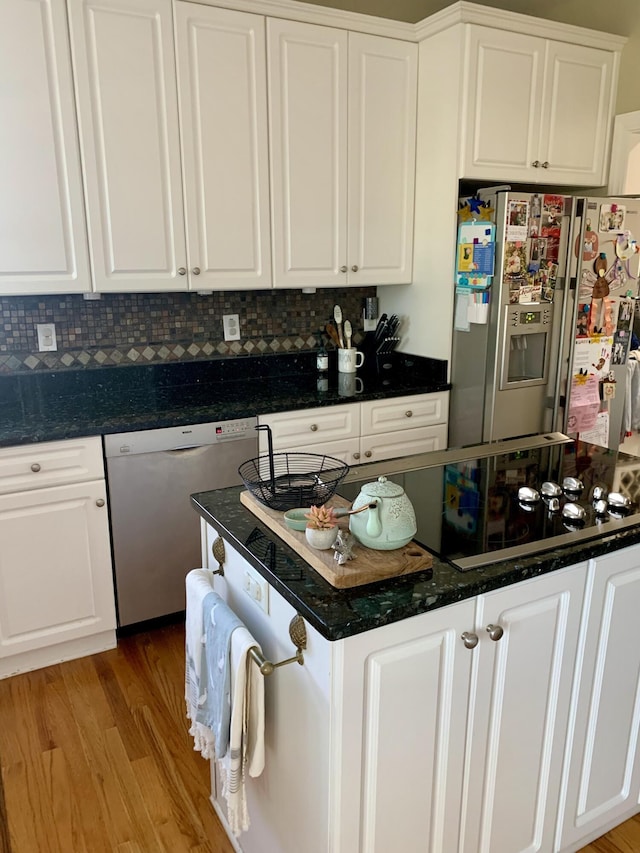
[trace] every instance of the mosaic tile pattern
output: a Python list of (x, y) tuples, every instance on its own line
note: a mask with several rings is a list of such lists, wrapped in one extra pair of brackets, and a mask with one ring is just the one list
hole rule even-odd
[[(362, 311), (365, 297), (375, 295), (375, 288), (319, 289), (313, 295), (294, 290), (278, 291), (216, 292), (204, 296), (188, 293), (144, 294), (103, 294), (100, 300), (85, 300), (81, 295), (0, 297), (0, 373), (71, 369), (111, 365), (167, 362), (226, 356), (303, 351), (315, 348), (319, 340), (318, 334), (332, 316), (334, 305), (339, 301), (345, 318), (351, 319), (357, 343), (362, 326)], [(36, 324), (55, 322), (58, 351), (38, 353)], [(224, 342), (222, 314), (237, 313), (240, 318), (241, 340)]]

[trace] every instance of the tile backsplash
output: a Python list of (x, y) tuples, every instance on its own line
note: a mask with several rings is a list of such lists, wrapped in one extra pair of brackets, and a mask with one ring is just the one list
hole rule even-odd
[[(362, 330), (362, 316), (365, 297), (375, 295), (375, 288), (319, 289), (311, 295), (297, 290), (196, 293), (103, 294), (100, 299), (86, 300), (80, 295), (0, 297), (0, 373), (170, 361), (309, 350), (318, 346), (318, 333), (332, 316), (334, 304), (340, 303), (344, 317), (351, 320), (357, 341)], [(36, 327), (37, 323), (55, 323), (58, 350), (51, 352), (38, 352)], [(233, 342), (224, 342), (222, 315), (239, 314), (241, 339)]]

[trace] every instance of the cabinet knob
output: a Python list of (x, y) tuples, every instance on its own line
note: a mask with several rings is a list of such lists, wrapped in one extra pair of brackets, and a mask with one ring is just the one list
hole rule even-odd
[(200, 269), (199, 267), (195, 267), (192, 269), (192, 273), (195, 275), (199, 275), (200, 273)]
[(97, 507), (101, 507), (105, 506), (105, 500), (101, 498), (100, 498), (96, 500), (96, 505)]
[(412, 410), (408, 410), (405, 412), (405, 416), (408, 418), (411, 418), (413, 414)]
[(30, 466), (32, 472), (37, 473), (41, 471), (41, 465), (38, 463), (34, 463)]
[(353, 272), (357, 272), (359, 268), (358, 265), (352, 265), (351, 269)]
[(472, 649), (476, 647), (479, 641), (477, 634), (470, 632), (465, 631), (461, 636), (462, 641), (467, 649)]
[(184, 276), (185, 275), (187, 271), (185, 267), (179, 267), (177, 271), (180, 276)]
[(340, 268), (340, 272), (345, 273), (347, 272), (348, 268), (346, 265), (342, 265)]
[(539, 160), (535, 160), (530, 164), (535, 168), (539, 168), (540, 166), (540, 162)]
[(372, 455), (372, 451), (368, 450), (364, 452), (365, 457), (370, 458)]
[(544, 161), (541, 165), (542, 168), (547, 169), (549, 168), (550, 164), (548, 161)]
[(312, 423), (310, 426), (310, 430), (315, 433), (318, 429), (318, 425), (316, 423)]
[(361, 454), (358, 452), (354, 452), (353, 454), (353, 458), (357, 460), (360, 459)]
[(489, 624), (486, 628), (487, 631), (491, 640), (495, 641), (499, 641), (503, 636), (504, 632), (501, 626), (497, 625)]

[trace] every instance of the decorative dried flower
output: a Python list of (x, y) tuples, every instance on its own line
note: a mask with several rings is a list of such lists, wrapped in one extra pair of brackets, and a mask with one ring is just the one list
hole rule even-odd
[(336, 526), (338, 521), (333, 508), (324, 506), (319, 507), (314, 505), (310, 507), (309, 513), (304, 514), (307, 520), (307, 527), (314, 529), (330, 529)]

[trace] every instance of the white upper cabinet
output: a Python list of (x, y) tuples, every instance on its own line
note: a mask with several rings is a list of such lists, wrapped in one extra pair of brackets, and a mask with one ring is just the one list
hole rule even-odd
[(282, 287), (359, 285), (411, 282), (417, 75), (417, 44), (272, 18), (268, 22), (268, 47), (274, 284)]
[(469, 26), (468, 34), (465, 105), (463, 109), (463, 141), (461, 177), (579, 185), (602, 185), (605, 181), (606, 150), (614, 103), (614, 52), (480, 26)]
[(218, 288), (230, 289), (268, 287), (271, 283), (265, 37), (265, 21), (261, 16), (183, 2), (176, 2), (176, 39), (185, 196), (187, 249), (192, 275), (194, 266), (200, 269), (199, 278), (190, 278), (190, 285), (199, 289)]
[(66, 16), (64, 0), (1, 0), (0, 10), (0, 294), (35, 294), (79, 292), (90, 288), (85, 222)]
[(171, 0), (69, 0), (70, 19), (94, 286), (97, 291), (155, 291), (165, 289), (186, 289), (186, 277), (180, 277), (179, 268), (186, 268), (186, 259)]
[(263, 17), (189, 3), (175, 2), (176, 44), (171, 0), (70, 0), (72, 37), (94, 282), (97, 292), (259, 288), (271, 285), (268, 197), (265, 37)]

